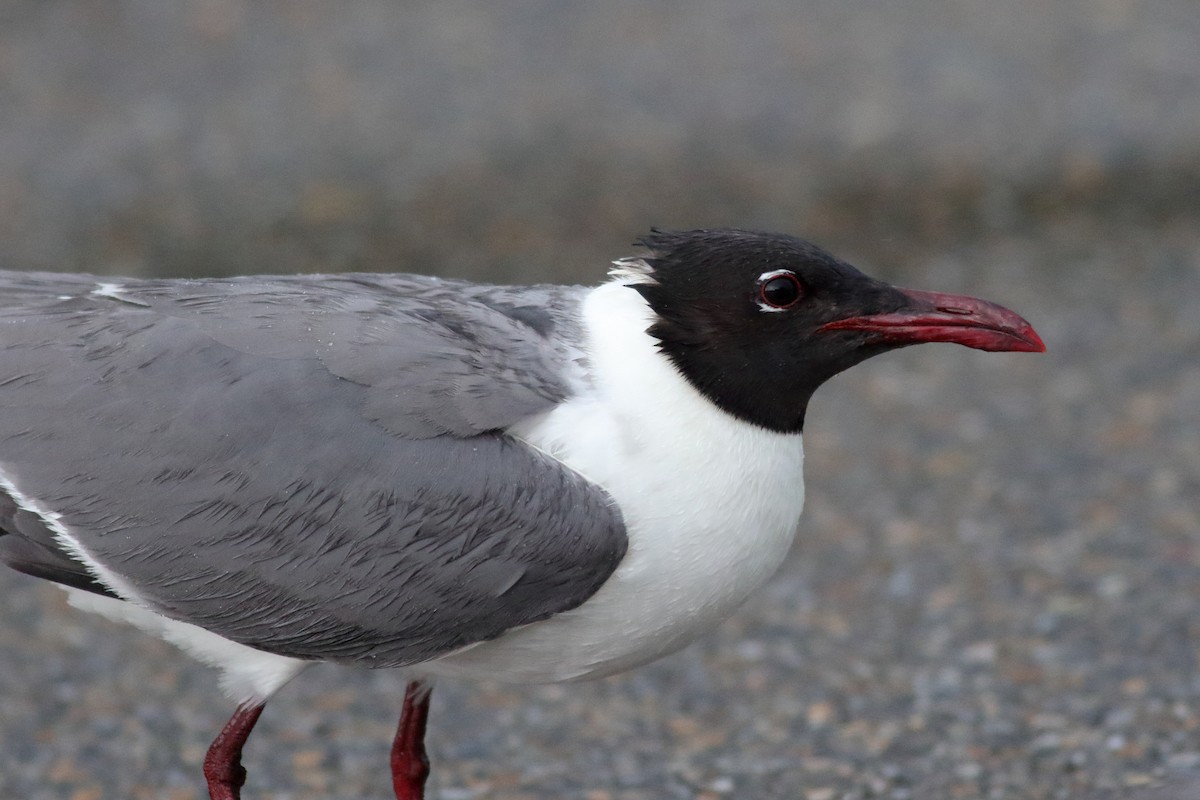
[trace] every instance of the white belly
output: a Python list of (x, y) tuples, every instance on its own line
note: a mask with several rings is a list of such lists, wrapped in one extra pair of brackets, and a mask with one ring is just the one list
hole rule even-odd
[[(629, 551), (617, 570), (598, 592), (579, 607), (421, 666), (431, 674), (520, 682), (550, 682), (602, 676), (646, 662), (678, 649), (729, 615), (776, 571), (791, 545), (804, 500), (801, 436), (778, 434), (738, 420), (719, 410), (686, 382), (643, 332), (651, 312), (636, 291), (612, 282), (591, 292), (584, 305), (593, 390), (509, 432), (549, 453), (606, 489), (621, 506), (629, 535)], [(622, 317), (629, 325), (612, 324)]]

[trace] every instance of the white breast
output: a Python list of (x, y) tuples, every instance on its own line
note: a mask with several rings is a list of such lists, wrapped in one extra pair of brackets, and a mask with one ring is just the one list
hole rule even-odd
[(580, 607), (426, 664), (430, 673), (518, 682), (550, 682), (602, 676), (652, 660), (681, 647), (729, 615), (776, 570), (790, 547), (804, 501), (801, 436), (774, 433), (731, 417), (698, 393), (657, 349), (646, 329), (653, 315), (638, 293), (617, 281), (592, 290), (583, 306), (593, 390), (509, 431), (557, 458), (606, 489), (621, 506), (629, 535), (629, 552), (610, 580)]

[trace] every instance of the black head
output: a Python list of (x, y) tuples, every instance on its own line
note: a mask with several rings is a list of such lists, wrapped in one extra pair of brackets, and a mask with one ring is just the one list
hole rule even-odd
[(1045, 347), (1027, 322), (1004, 308), (975, 298), (903, 290), (867, 276), (813, 244), (788, 235), (719, 229), (678, 232), (654, 231), (639, 242), (651, 251), (648, 257), (626, 263), (646, 269), (630, 286), (644, 297), (658, 318), (648, 331), (684, 376), (702, 393), (729, 414), (773, 430), (799, 433), (812, 392), (830, 377), (871, 356), (906, 345), (932, 341), (951, 341), (980, 349), (1041, 351)]

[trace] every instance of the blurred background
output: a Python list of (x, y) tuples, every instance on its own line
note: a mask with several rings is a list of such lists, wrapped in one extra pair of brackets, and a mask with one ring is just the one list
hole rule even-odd
[[(689, 650), (627, 675), (588, 685), (518, 689), (444, 684), (433, 697), (431, 798), (779, 798), (783, 800), (1200, 797), (1200, 39), (1195, 0), (917, 0), (852, 5), (834, 0), (714, 2), (236, 2), (232, 0), (3, 0), (0, 4), (0, 267), (166, 276), (359, 270), (419, 271), (505, 282), (596, 282), (649, 226), (774, 228), (811, 238), (872, 273), (912, 287), (986, 295), (1027, 315), (1050, 346), (1046, 356), (994, 355), (941, 346), (888, 355), (836, 379), (816, 396), (807, 429), (809, 503), (797, 550), (778, 578), (725, 626)], [(68, 609), (55, 588), (0, 573), (0, 798), (203, 798), (200, 758), (230, 711), (211, 674), (155, 640)], [(308, 672), (272, 701), (247, 750), (248, 798), (388, 797), (387, 751), (403, 688), (399, 676), (321, 667)]]

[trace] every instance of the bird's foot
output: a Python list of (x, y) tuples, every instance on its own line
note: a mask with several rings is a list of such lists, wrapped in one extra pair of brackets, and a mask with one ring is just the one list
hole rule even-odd
[(398, 800), (423, 800), (425, 783), (430, 771), (429, 763), (424, 746), (424, 738), (428, 714), (431, 688), (418, 681), (412, 681), (407, 687), (402, 713), (391, 753), (391, 765), (394, 791)]
[(240, 791), (246, 780), (246, 771), (241, 763), (242, 749), (250, 733), (262, 712), (263, 704), (254, 705), (241, 704), (213, 742), (208, 751), (204, 760), (203, 768), (211, 800), (240, 800)]

